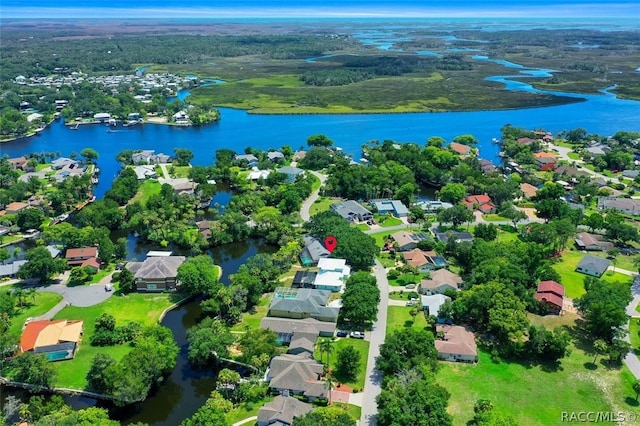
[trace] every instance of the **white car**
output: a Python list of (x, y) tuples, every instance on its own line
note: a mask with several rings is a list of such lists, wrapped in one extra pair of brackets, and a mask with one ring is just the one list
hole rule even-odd
[(353, 338), (360, 339), (364, 339), (365, 337), (364, 333), (362, 332), (357, 331), (353, 331), (350, 333), (350, 337)]

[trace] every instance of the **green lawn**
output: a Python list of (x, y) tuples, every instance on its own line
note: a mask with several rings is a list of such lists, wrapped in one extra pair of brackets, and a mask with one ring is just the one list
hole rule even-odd
[[(584, 279), (587, 275), (574, 271), (578, 264), (585, 254), (577, 251), (565, 251), (562, 255), (562, 260), (552, 266), (558, 273), (569, 297), (574, 298), (579, 297), (585, 293), (584, 286)], [(603, 275), (601, 279), (608, 282), (623, 281), (628, 281), (632, 278), (618, 272), (614, 273), (609, 271)]]
[(636, 353), (636, 354), (640, 354), (640, 334), (639, 336), (640, 329), (640, 325), (639, 323), (640, 319), (635, 318), (631, 318), (629, 324), (629, 332), (630, 342)]
[(47, 163), (43, 164), (37, 164), (34, 171), (39, 172), (45, 169), (50, 168), (52, 164), (50, 163)]
[(410, 314), (411, 307), (401, 306), (389, 306), (387, 313), (387, 321), (386, 334), (389, 335), (393, 330), (410, 327), (417, 329), (423, 329), (427, 327), (427, 323), (423, 313), (419, 313), (415, 318), (415, 323)]
[(131, 199), (130, 204), (134, 203), (136, 201), (140, 201), (144, 205), (148, 200), (151, 195), (155, 194), (159, 194), (161, 189), (161, 184), (157, 180), (151, 179), (147, 180), (141, 184), (135, 196)]
[(417, 299), (419, 298), (419, 294), (417, 292), (408, 290), (406, 291), (396, 291), (389, 293), (389, 299), (392, 300), (402, 300), (407, 301), (412, 298)]
[(328, 197), (319, 197), (310, 207), (310, 215), (312, 216), (319, 213), (329, 210), (331, 205), (342, 200), (338, 198)]
[(380, 252), (377, 257), (385, 268), (395, 267), (396, 263), (395, 256), (391, 256), (388, 252)]
[(97, 283), (108, 275), (112, 272), (114, 271), (114, 266), (115, 265), (111, 264), (105, 268), (98, 270), (91, 280), (90, 283)]
[(631, 387), (633, 380), (632, 374), (625, 367), (617, 368), (610, 368), (599, 362), (596, 370), (589, 369), (594, 356), (578, 348), (574, 347), (569, 358), (562, 360), (560, 367), (556, 371), (539, 366), (505, 362), (498, 364), (492, 362), (488, 353), (480, 350), (478, 364), (474, 365), (458, 363), (441, 362), (441, 369), (437, 375), (437, 381), (451, 393), (448, 410), (454, 417), (454, 425), (462, 426), (473, 417), (473, 405), (479, 399), (487, 399), (492, 401), (495, 411), (513, 416), (518, 424), (530, 426), (560, 424), (562, 412), (599, 411), (605, 412), (620, 411), (640, 415), (640, 411), (634, 400), (635, 395)]
[(383, 222), (378, 222), (381, 227), (391, 227), (401, 225), (404, 223), (398, 218), (394, 217), (387, 217), (387, 218), (382, 221)]
[(509, 221), (509, 219), (501, 216), (497, 214), (483, 214), (482, 217), (485, 221), (492, 222), (502, 222)]
[(311, 176), (312, 182), (312, 191), (315, 191), (320, 189), (322, 185), (320, 180), (318, 177), (313, 174), (309, 173), (309, 176)]
[(575, 152), (569, 152), (568, 155), (569, 158), (573, 160), (579, 160), (581, 159), (579, 154)]
[(418, 284), (422, 280), (423, 274), (402, 274), (396, 279), (389, 279), (389, 285), (394, 286), (400, 286), (404, 287), (408, 284)]
[(145, 294), (133, 293), (121, 297), (115, 295), (101, 303), (90, 307), (82, 307), (70, 306), (66, 307), (57, 314), (54, 319), (84, 320), (83, 341), (74, 359), (68, 361), (53, 363), (57, 373), (56, 386), (83, 389), (86, 385), (85, 376), (89, 369), (93, 358), (97, 353), (106, 353), (118, 360), (131, 350), (129, 345), (120, 345), (109, 347), (92, 347), (89, 343), (95, 329), (95, 319), (103, 313), (112, 314), (116, 319), (116, 325), (123, 325), (132, 321), (145, 326), (156, 324), (161, 313), (179, 299), (179, 295), (166, 293), (156, 294)]
[[(44, 314), (47, 312), (62, 300), (62, 296), (59, 294), (51, 292), (35, 292), (35, 299), (27, 298), (25, 307), (19, 307), (16, 315), (11, 320), (11, 325), (9, 329), (9, 334), (16, 335), (20, 335), (26, 319), (36, 317)], [(9, 290), (6, 286), (4, 291)]]
[(192, 166), (168, 166), (167, 169), (170, 174), (172, 178), (187, 178), (190, 170)]
[(250, 313), (246, 312), (242, 313), (241, 320), (230, 329), (233, 331), (239, 332), (243, 332), (249, 329), (255, 329), (259, 328), (260, 322), (262, 318), (266, 316), (268, 311), (272, 293), (269, 293), (262, 296), (259, 303), (255, 308), (254, 312)]
[[(349, 381), (337, 375), (334, 375), (337, 381), (361, 392), (364, 386), (366, 365), (367, 361), (369, 346), (369, 342), (361, 339), (343, 338), (334, 339), (333, 349), (330, 358), (330, 367), (332, 371), (335, 370), (335, 367), (337, 359), (337, 353), (343, 348), (347, 346), (352, 346), (361, 354), (360, 368), (355, 381)], [(327, 354), (323, 353), (321, 359), (321, 354), (317, 346), (314, 353), (314, 357), (325, 364), (327, 359)]]
[[(232, 409), (230, 412), (226, 414), (226, 419), (229, 424), (233, 424), (249, 417), (256, 416), (260, 408), (265, 404), (273, 400), (275, 398), (272, 396), (267, 396), (258, 402), (254, 403), (242, 403)], [(255, 424), (255, 422), (250, 422), (245, 425), (251, 426)]]
[[(633, 265), (634, 256), (629, 256), (621, 254), (618, 254), (616, 257), (615, 267), (632, 271), (637, 272), (637, 267)], [(607, 252), (589, 252), (589, 254), (599, 257), (608, 258)], [(613, 262), (612, 265), (613, 267)]]
[(369, 230), (371, 228), (365, 223), (361, 223), (354, 225), (357, 229), (359, 229), (363, 231)]

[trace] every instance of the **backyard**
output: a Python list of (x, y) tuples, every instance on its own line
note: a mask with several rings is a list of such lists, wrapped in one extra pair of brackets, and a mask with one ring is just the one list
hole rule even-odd
[(259, 328), (261, 319), (265, 317), (269, 309), (272, 293), (267, 293), (262, 296), (257, 306), (255, 306), (253, 312), (246, 312), (242, 313), (241, 320), (231, 328), (231, 332), (241, 333), (250, 330)]
[[(360, 367), (355, 381), (350, 381), (338, 375), (334, 375), (337, 381), (361, 392), (364, 386), (366, 365), (369, 347), (369, 342), (361, 339), (343, 338), (339, 338), (334, 340), (331, 353), (329, 358), (330, 364), (330, 369), (334, 372), (336, 364), (338, 351), (347, 346), (352, 346), (359, 352), (361, 357), (360, 362)], [(327, 357), (327, 353), (322, 353), (317, 345), (313, 356), (321, 362), (326, 363)]]
[(423, 313), (421, 312), (413, 319), (410, 314), (411, 308), (404, 306), (389, 306), (387, 313), (387, 321), (386, 334), (389, 335), (393, 330), (405, 328), (425, 329), (427, 327), (427, 323)]
[(27, 318), (33, 318), (44, 314), (47, 312), (62, 300), (62, 296), (56, 293), (50, 292), (36, 292), (33, 299), (27, 295), (26, 302), (23, 307), (18, 306), (18, 313), (12, 318), (9, 333), (13, 335), (19, 335), (24, 325)]

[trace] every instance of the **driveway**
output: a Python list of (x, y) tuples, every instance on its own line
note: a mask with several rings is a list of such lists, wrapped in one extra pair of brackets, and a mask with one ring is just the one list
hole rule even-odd
[(319, 192), (326, 180), (327, 176), (315, 171), (309, 171), (320, 180), (321, 184), (319, 189), (315, 191), (306, 199), (303, 202), (300, 209), (300, 215), (303, 221), (309, 221), (310, 217), (310, 208), (313, 203), (319, 198)]
[[(636, 276), (632, 285), (631, 290), (633, 298), (627, 307), (626, 312), (629, 317), (629, 321), (637, 321), (640, 317), (640, 313), (636, 312), (636, 308), (640, 302), (640, 278)], [(634, 348), (631, 349), (623, 360), (636, 379), (640, 379), (640, 361), (635, 353)], [(625, 341), (630, 342), (628, 331), (629, 331), (629, 323), (627, 323), (626, 328)]]
[(56, 284), (50, 286), (38, 288), (37, 291), (44, 292), (52, 292), (61, 294), (66, 302), (72, 306), (85, 307), (92, 306), (100, 303), (107, 299), (113, 295), (113, 291), (105, 291), (106, 284), (95, 284), (82, 286), (68, 287), (62, 284)]
[(374, 369), (375, 365), (375, 360), (380, 354), (380, 345), (384, 343), (386, 331), (388, 299), (388, 281), (386, 275), (386, 270), (380, 262), (376, 259), (374, 267), (374, 272), (381, 295), (380, 302), (378, 306), (378, 319), (373, 325), (370, 335), (370, 344), (365, 375), (365, 384), (362, 399), (362, 405), (360, 426), (374, 426), (377, 424), (376, 419), (377, 409), (376, 398), (381, 392), (382, 373)]

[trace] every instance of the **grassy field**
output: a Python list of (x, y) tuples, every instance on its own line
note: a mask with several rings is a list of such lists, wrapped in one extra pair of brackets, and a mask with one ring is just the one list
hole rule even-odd
[(399, 218), (393, 217), (388, 217), (381, 221), (383, 222), (378, 222), (381, 227), (391, 227), (401, 225), (404, 223)]
[[(44, 314), (47, 312), (62, 300), (62, 296), (56, 293), (50, 292), (35, 292), (35, 300), (28, 297), (26, 301), (28, 303), (23, 307), (19, 307), (16, 315), (11, 320), (11, 325), (9, 329), (9, 334), (16, 335), (20, 335), (23, 326), (24, 326), (26, 319), (36, 317)], [(2, 291), (8, 291), (7, 287)]]
[(417, 292), (413, 291), (404, 291), (400, 290), (402, 291), (396, 291), (389, 293), (389, 299), (392, 300), (402, 300), (407, 301), (412, 298), (417, 299), (419, 298), (419, 294)]
[(131, 348), (127, 345), (120, 345), (109, 347), (92, 347), (89, 340), (95, 331), (95, 319), (103, 313), (112, 314), (116, 319), (116, 325), (124, 325), (129, 322), (135, 322), (145, 326), (156, 324), (162, 311), (177, 301), (180, 296), (173, 294), (143, 294), (133, 293), (122, 297), (114, 296), (99, 304), (89, 307), (83, 307), (67, 306), (56, 315), (54, 319), (84, 320), (83, 341), (74, 359), (63, 362), (53, 363), (57, 373), (56, 386), (83, 389), (86, 385), (85, 376), (89, 369), (93, 358), (97, 353), (103, 353), (111, 355), (117, 360), (121, 359)]
[[(352, 346), (361, 354), (360, 368), (355, 381), (349, 381), (342, 377), (334, 374), (334, 377), (340, 382), (354, 389), (362, 390), (364, 386), (366, 365), (369, 347), (369, 342), (361, 339), (339, 338), (333, 342), (333, 350), (330, 356), (330, 368), (334, 371), (337, 359), (337, 353), (343, 348), (347, 346)], [(320, 353), (320, 352), (317, 346), (313, 357), (322, 362), (326, 362), (327, 358), (327, 353)]]
[(90, 283), (97, 283), (108, 275), (112, 272), (113, 272), (115, 268), (113, 264), (109, 264), (106, 268), (98, 270), (91, 280)]
[(363, 231), (369, 230), (371, 228), (365, 223), (361, 223), (354, 225), (357, 229), (359, 229)]
[(312, 216), (318, 213), (324, 212), (329, 210), (331, 205), (342, 200), (338, 198), (326, 197), (319, 197), (310, 207), (310, 215)]
[(640, 325), (639, 323), (640, 319), (632, 318), (629, 323), (629, 332), (630, 342), (636, 353), (636, 354), (640, 354), (640, 334), (639, 336), (640, 329)]
[(415, 323), (410, 314), (411, 307), (401, 306), (389, 306), (387, 313), (387, 321), (386, 334), (389, 335), (393, 330), (407, 328), (423, 329), (427, 327), (427, 323), (423, 314), (419, 313), (415, 318)]
[(135, 196), (129, 201), (130, 205), (136, 201), (140, 201), (144, 206), (151, 195), (155, 194), (159, 194), (161, 189), (161, 184), (156, 180), (147, 180), (141, 184)]
[(395, 266), (396, 263), (395, 256), (391, 256), (388, 252), (380, 252), (377, 257), (385, 268), (389, 268)]
[[(561, 261), (552, 266), (560, 275), (562, 283), (565, 287), (568, 296), (574, 298), (578, 297), (585, 293), (584, 286), (584, 279), (587, 275), (574, 271), (578, 264), (585, 254), (577, 251), (564, 251)], [(629, 281), (632, 277), (616, 272), (607, 271), (601, 279), (608, 282), (623, 281)]]
[[(275, 398), (272, 396), (267, 396), (258, 402), (254, 403), (242, 403), (235, 407), (228, 413), (226, 415), (226, 419), (229, 424), (233, 424), (249, 417), (256, 416), (260, 408), (265, 404), (273, 400)], [(255, 422), (250, 422), (246, 425), (251, 425), (255, 424)]]
[(422, 274), (402, 274), (396, 279), (389, 279), (389, 285), (394, 286), (401, 286), (403, 287), (408, 284), (416, 284), (420, 282), (423, 276)]
[(262, 296), (258, 305), (253, 313), (246, 312), (242, 313), (241, 320), (231, 328), (232, 331), (243, 332), (247, 329), (255, 329), (259, 328), (260, 322), (262, 318), (266, 316), (269, 306), (271, 298), (271, 292)]
[(170, 174), (171, 179), (172, 178), (187, 178), (190, 170), (192, 166), (168, 166), (167, 168)]
[(50, 163), (46, 163), (42, 164), (37, 164), (34, 171), (39, 172), (45, 169), (50, 168), (52, 164)]
[(492, 222), (506, 222), (510, 220), (497, 214), (483, 214), (482, 217), (485, 221)]

